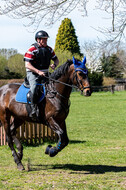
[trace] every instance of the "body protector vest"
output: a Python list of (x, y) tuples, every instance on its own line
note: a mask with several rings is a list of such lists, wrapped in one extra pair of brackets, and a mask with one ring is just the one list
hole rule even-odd
[(40, 46), (36, 43), (34, 44), (33, 44), (38, 51), (35, 52), (35, 59), (33, 63), (32, 64), (33, 66), (39, 70), (41, 70), (48, 69), (49, 67), (52, 55), (51, 54), (51, 50), (47, 47), (49, 46), (45, 47), (38, 47)]

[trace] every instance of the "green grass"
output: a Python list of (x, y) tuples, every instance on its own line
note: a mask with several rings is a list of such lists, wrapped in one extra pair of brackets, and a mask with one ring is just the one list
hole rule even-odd
[[(126, 91), (121, 92), (116, 92), (112, 94), (108, 92), (93, 93), (91, 97), (84, 97), (77, 93), (71, 93), (71, 104), (69, 116), (66, 121), (67, 123), (67, 130), (70, 141), (69, 145), (55, 157), (51, 158), (47, 155), (43, 154), (48, 143), (34, 147), (29, 146), (29, 147), (24, 146), (24, 152), (23, 163), (26, 169), (25, 171), (20, 172), (18, 171), (11, 155), (11, 152), (8, 146), (0, 146), (0, 189), (7, 190), (13, 190), (17, 189), (22, 190), (33, 190), (58, 189), (63, 190), (67, 189), (104, 190), (121, 190), (126, 189)], [(30, 171), (27, 170), (28, 160), (30, 160)]]

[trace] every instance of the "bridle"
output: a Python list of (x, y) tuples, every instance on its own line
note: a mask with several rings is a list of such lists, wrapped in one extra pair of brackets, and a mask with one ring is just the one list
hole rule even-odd
[(88, 72), (87, 70), (77, 69), (76, 69), (73, 74), (72, 82), (73, 84), (74, 79), (75, 79), (77, 83), (76, 87), (75, 85), (71, 85), (58, 80), (52, 78), (47, 76), (43, 76), (46, 78), (54, 82), (62, 84), (69, 87), (73, 88), (80, 89), (79, 87), (80, 85), (80, 83), (83, 88), (83, 90), (89, 88), (91, 88), (91, 86), (84, 87), (81, 80), (78, 79), (77, 75), (77, 71), (80, 71), (87, 76)]
[[(86, 69), (76, 69), (73, 74), (72, 83), (73, 83), (75, 79), (77, 84), (75, 87), (75, 85), (71, 85), (58, 80), (52, 78), (47, 76), (43, 76), (46, 78), (50, 80), (51, 81), (56, 82), (54, 83), (59, 83), (69, 87), (79, 89), (82, 91), (88, 88), (92, 88), (90, 86), (84, 87), (81, 80), (79, 80), (77, 76), (77, 72), (79, 71), (86, 75), (87, 76), (88, 74), (88, 70)], [(61, 97), (65, 99), (69, 99), (69, 97), (65, 97), (58, 92), (59, 91), (52, 89), (54, 90), (52, 93), (52, 91), (49, 93), (57, 94)], [(80, 85), (81, 87), (82, 85), (83, 90), (80, 89)]]

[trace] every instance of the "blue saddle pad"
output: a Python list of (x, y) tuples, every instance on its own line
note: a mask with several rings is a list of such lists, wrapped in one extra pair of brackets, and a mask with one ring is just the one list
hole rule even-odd
[[(25, 87), (23, 83), (19, 88), (16, 95), (15, 99), (17, 102), (24, 103), (28, 103), (27, 100), (27, 95), (30, 90), (30, 88)], [(39, 100), (38, 102), (41, 102), (45, 96), (45, 89), (44, 85), (40, 84), (38, 84), (43, 86), (43, 91), (42, 95)]]

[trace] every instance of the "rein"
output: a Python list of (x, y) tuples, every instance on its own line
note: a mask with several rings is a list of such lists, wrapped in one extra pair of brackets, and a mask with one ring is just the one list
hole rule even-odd
[[(70, 84), (65, 83), (55, 79), (52, 79), (51, 77), (44, 76), (46, 78), (57, 83), (64, 84), (65, 86), (68, 86), (72, 88), (75, 88), (78, 89), (79, 87), (74, 85), (69, 85)], [(83, 90), (91, 87), (90, 86), (87, 86), (87, 87), (83, 87)], [(76, 73), (76, 70), (75, 73)], [(76, 75), (75, 76), (76, 76)], [(76, 79), (77, 80), (77, 79)], [(78, 82), (78, 81), (77, 82)]]
[(46, 78), (57, 83), (60, 83), (66, 85), (64, 86), (68, 86), (72, 88), (72, 87), (77, 89), (79, 88), (73, 85), (70, 85), (68, 84), (55, 79), (50, 78), (52, 77), (43, 76)]

